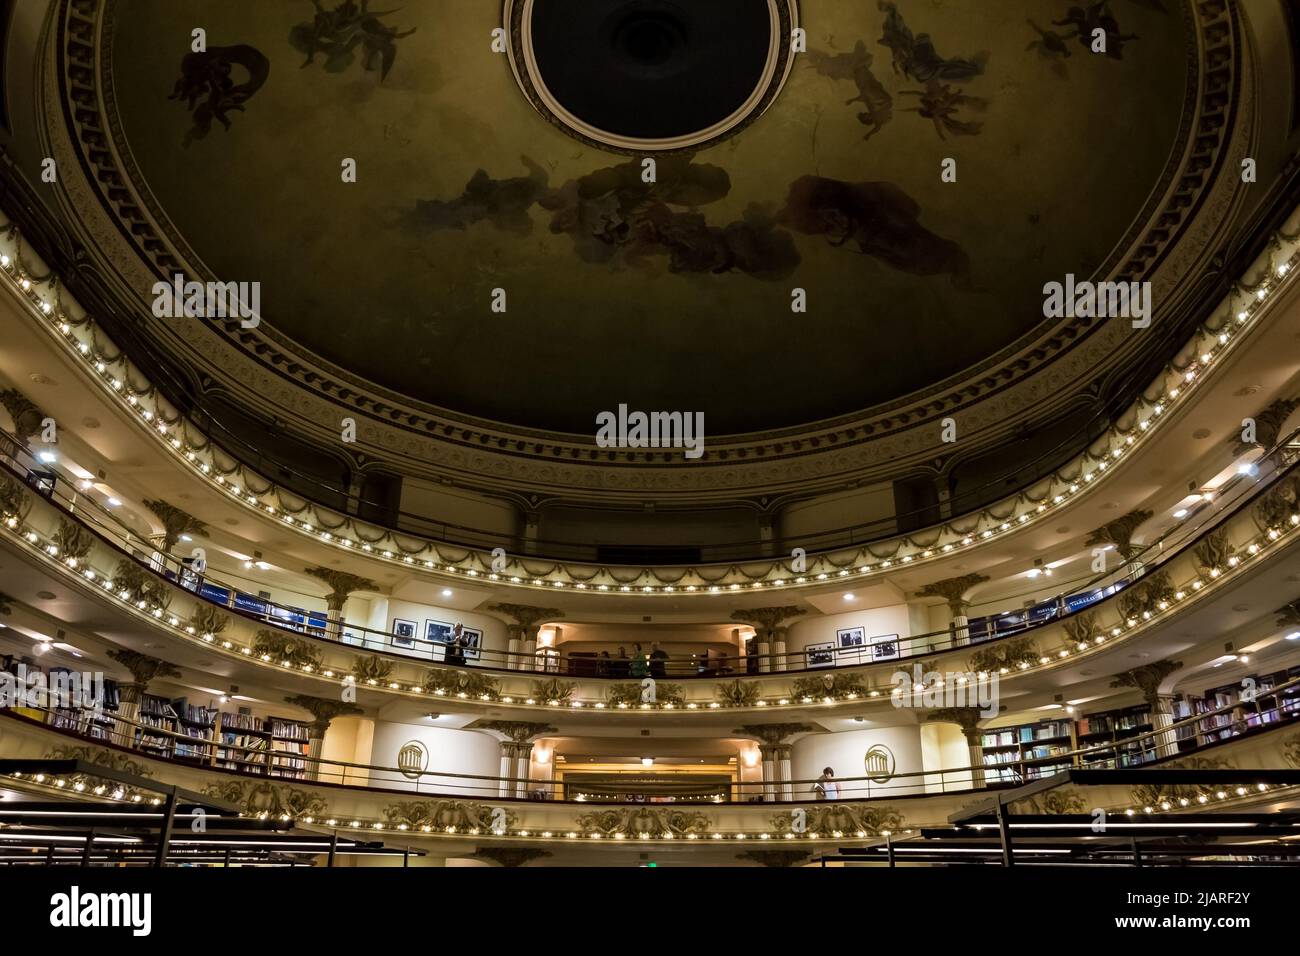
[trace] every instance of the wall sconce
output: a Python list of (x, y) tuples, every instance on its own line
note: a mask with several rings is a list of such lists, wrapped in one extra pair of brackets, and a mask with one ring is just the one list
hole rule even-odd
[(551, 757), (551, 751), (542, 748), (534, 749), (534, 758), (537, 763), (542, 764), (548, 763)]
[(756, 766), (758, 764), (760, 755), (757, 750), (750, 749), (744, 752), (743, 759), (746, 766), (751, 768)]

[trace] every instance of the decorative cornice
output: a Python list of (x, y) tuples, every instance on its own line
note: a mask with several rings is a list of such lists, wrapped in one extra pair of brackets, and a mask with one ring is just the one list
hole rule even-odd
[(1114, 520), (1092, 531), (1085, 543), (1086, 547), (1109, 544), (1114, 546), (1120, 555), (1126, 560), (1132, 559), (1133, 553), (1132, 536), (1141, 525), (1154, 516), (1152, 511), (1138, 509)]
[(0, 389), (0, 403), (9, 413), (13, 420), (18, 438), (26, 439), (40, 432), (42, 421), (48, 416), (21, 392), (13, 388)]
[(789, 868), (803, 865), (808, 859), (810, 855), (809, 851), (801, 850), (751, 850), (736, 855), (737, 859), (756, 862), (765, 867), (782, 868)]
[(1149, 663), (1117, 674), (1111, 682), (1111, 687), (1116, 688), (1130, 687), (1139, 689), (1148, 704), (1155, 706), (1158, 698), (1162, 696), (1159, 689), (1162, 682), (1171, 674), (1182, 668), (1182, 662), (1165, 659)]
[(162, 550), (169, 553), (179, 541), (182, 535), (191, 535), (208, 536), (209, 530), (205, 523), (195, 518), (187, 512), (161, 499), (144, 499), (143, 503), (162, 523), (164, 527)]
[(313, 715), (313, 738), (322, 739), (334, 719), (341, 716), (355, 715), (363, 713), (363, 709), (354, 704), (340, 700), (322, 698), (306, 695), (284, 697), (285, 702), (308, 711)]
[(979, 720), (984, 719), (980, 708), (974, 707), (950, 707), (933, 710), (926, 714), (927, 721), (950, 723), (959, 725), (969, 741), (978, 731)]
[(916, 592), (917, 597), (941, 597), (945, 599), (956, 614), (958, 609), (966, 607), (965, 595), (974, 587), (990, 580), (987, 576), (976, 573), (972, 573), (927, 584)]
[(512, 868), (521, 867), (532, 861), (552, 856), (549, 851), (534, 848), (518, 847), (480, 847), (474, 851), (473, 856), (494, 861), (503, 867)]
[(526, 743), (533, 738), (545, 734), (552, 734), (557, 732), (557, 728), (548, 724), (517, 721), (487, 720), (480, 720), (467, 725), (467, 729), (479, 729), (493, 731), (500, 733), (516, 744)]
[(777, 607), (763, 607), (734, 610), (730, 616), (730, 620), (754, 626), (760, 637), (766, 638), (786, 620), (795, 617), (802, 616), (808, 612), (805, 608), (794, 606), (781, 606)]
[(561, 609), (509, 603), (495, 603), (485, 606), (486, 611), (502, 614), (511, 618), (521, 627), (528, 628), (539, 621), (563, 618), (565, 614)]
[(1253, 417), (1255, 424), (1255, 441), (1249, 443), (1241, 440), (1240, 434), (1229, 440), (1233, 446), (1232, 453), (1235, 458), (1254, 448), (1272, 449), (1281, 435), (1281, 429), (1285, 422), (1300, 405), (1300, 398), (1280, 398), (1258, 412)]
[(319, 567), (306, 568), (304, 573), (322, 581), (331, 589), (326, 598), (329, 611), (341, 611), (349, 596), (356, 591), (379, 591), (379, 585), (370, 579), (334, 569)]
[(772, 746), (783, 744), (792, 736), (799, 733), (810, 733), (820, 730), (816, 726), (804, 723), (775, 723), (773, 724), (743, 725), (737, 728), (733, 732), (740, 736), (757, 738), (767, 745)]
[(1297, 599), (1284, 605), (1275, 612), (1279, 617), (1276, 622), (1276, 626), (1281, 627), (1300, 627), (1300, 598)]
[(108, 656), (122, 665), (131, 673), (133, 682), (145, 689), (154, 679), (181, 677), (181, 671), (173, 664), (127, 648), (115, 648), (108, 651)]

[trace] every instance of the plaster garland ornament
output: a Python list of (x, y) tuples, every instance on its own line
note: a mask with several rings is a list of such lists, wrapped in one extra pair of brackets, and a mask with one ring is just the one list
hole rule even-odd
[(395, 803), (385, 808), (383, 812), (385, 820), (389, 825), (428, 832), (451, 832), (469, 835), (493, 833), (497, 830), (507, 831), (516, 825), (518, 817), (514, 811), (503, 807), (495, 807), (473, 801), (444, 799)]

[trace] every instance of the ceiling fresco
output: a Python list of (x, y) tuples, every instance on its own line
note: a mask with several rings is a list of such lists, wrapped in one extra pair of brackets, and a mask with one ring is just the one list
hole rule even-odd
[[(999, 0), (803, 1), (799, 13), (809, 41), (771, 109), (730, 138), (693, 153), (659, 155), (656, 183), (643, 182), (641, 158), (603, 151), (569, 137), (533, 109), (490, 39), (501, 10), (480, 0), (266, 2), (119, 0), (112, 6), (111, 79), (121, 141), (171, 238), (220, 280), (261, 282), (262, 320), (274, 334), (353, 374), (415, 400), (511, 424), (590, 434), (597, 413), (619, 406), (704, 412), (709, 434), (772, 429), (854, 412), (934, 385), (995, 355), (1043, 323), (1043, 283), (1106, 270), (1147, 211), (1178, 143), (1189, 82), (1191, 32), (1177, 0)], [(206, 30), (207, 52), (189, 53), (194, 27)], [(1088, 49), (1096, 28), (1109, 38), (1105, 56)], [(957, 182), (941, 182), (941, 163), (956, 158)], [(806, 289), (807, 312), (791, 312), (794, 288)], [(492, 311), (494, 289), (506, 290), (506, 312)], [(356, 182), (342, 181), (345, 159), (356, 160)]]

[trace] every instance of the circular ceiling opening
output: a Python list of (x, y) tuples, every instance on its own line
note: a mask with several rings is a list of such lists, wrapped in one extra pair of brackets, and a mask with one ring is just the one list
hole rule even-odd
[(788, 74), (794, 0), (715, 0), (703, 5), (657, 0), (511, 0), (509, 13), (512, 30), (512, 62), (519, 82), (535, 108), (573, 136), (593, 144), (629, 152), (695, 148), (740, 129), (770, 103)]

